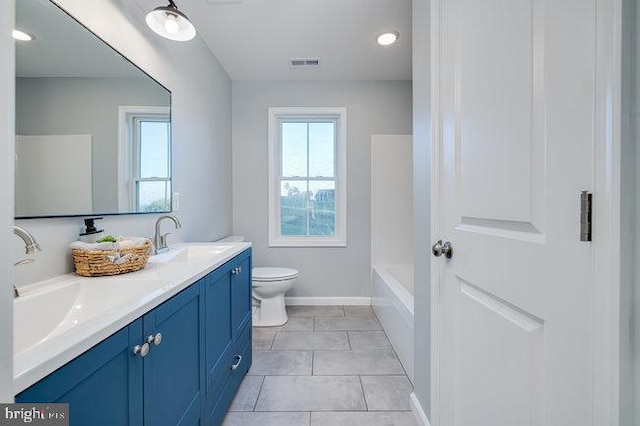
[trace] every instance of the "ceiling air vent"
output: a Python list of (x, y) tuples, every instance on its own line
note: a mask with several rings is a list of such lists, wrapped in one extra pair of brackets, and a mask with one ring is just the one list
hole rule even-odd
[(294, 69), (303, 69), (318, 68), (320, 65), (320, 57), (314, 58), (292, 58), (290, 61), (290, 66)]

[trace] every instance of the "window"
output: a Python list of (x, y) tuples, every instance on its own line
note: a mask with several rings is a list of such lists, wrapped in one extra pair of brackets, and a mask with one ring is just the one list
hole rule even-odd
[(167, 212), (171, 210), (171, 127), (168, 107), (120, 107), (121, 137), (120, 143), (119, 188), (119, 202), (121, 211), (148, 212)]
[(270, 175), (269, 210), (269, 246), (346, 246), (346, 108), (314, 108), (269, 108), (269, 171)]

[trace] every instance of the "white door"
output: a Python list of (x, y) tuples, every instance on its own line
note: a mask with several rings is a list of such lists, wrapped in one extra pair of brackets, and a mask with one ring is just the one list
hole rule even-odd
[(436, 235), (453, 245), (453, 258), (432, 257), (436, 280), (435, 304), (437, 329), (435, 340), (436, 355), (435, 424), (441, 426), (519, 426), (532, 425), (583, 426), (592, 424), (593, 367), (591, 242), (580, 242), (580, 193), (593, 187), (595, 37), (595, 0), (433, 0), (432, 5), (435, 133), (436, 154), (434, 163)]

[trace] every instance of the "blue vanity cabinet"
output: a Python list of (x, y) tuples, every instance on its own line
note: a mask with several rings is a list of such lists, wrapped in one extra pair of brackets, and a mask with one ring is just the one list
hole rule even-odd
[[(60, 402), (69, 403), (70, 424), (79, 426), (92, 425), (145, 425), (149, 426), (170, 425), (200, 425), (201, 397), (204, 383), (202, 377), (204, 354), (202, 320), (204, 305), (199, 281), (183, 291), (21, 393), (16, 398), (16, 402)], [(145, 355), (139, 350), (134, 353), (133, 347), (142, 347), (147, 342), (149, 349)]]
[(70, 424), (79, 426), (90, 425), (101, 426), (124, 425), (143, 425), (143, 397), (142, 393), (143, 369), (143, 358), (132, 354), (132, 347), (141, 344), (142, 334), (142, 319), (138, 319), (99, 344), (16, 396), (16, 402), (24, 403), (33, 402), (54, 402), (69, 403)]
[(16, 402), (60, 402), (69, 403), (70, 424), (74, 426), (130, 425), (134, 426), (193, 425), (220, 425), (228, 407), (251, 363), (251, 250), (247, 249), (209, 274), (16, 396)]
[(205, 327), (206, 339), (207, 390), (206, 409), (203, 415), (207, 425), (215, 426), (220, 425), (227, 409), (241, 382), (251, 365), (251, 249), (247, 249), (209, 275), (207, 279), (205, 295), (206, 303), (206, 323)]
[[(201, 396), (204, 385), (201, 374), (204, 364), (203, 328), (200, 320), (204, 306), (200, 291), (200, 283), (196, 283), (175, 296), (16, 396), (16, 402), (64, 402), (69, 404), (70, 425), (145, 425), (149, 426), (166, 425), (200, 425)], [(134, 353), (133, 348), (142, 347), (147, 342), (150, 350), (142, 357), (143, 352)], [(156, 338), (159, 332), (163, 338)]]

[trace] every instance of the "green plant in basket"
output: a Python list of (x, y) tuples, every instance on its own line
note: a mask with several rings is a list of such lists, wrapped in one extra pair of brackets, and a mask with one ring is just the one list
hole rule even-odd
[(98, 243), (109, 242), (113, 243), (117, 241), (116, 240), (113, 236), (109, 235), (107, 235), (97, 240)]

